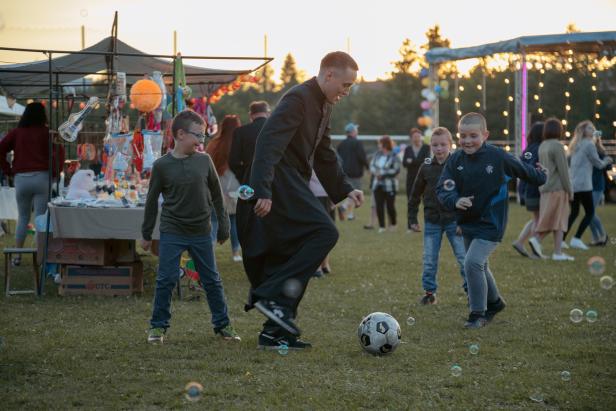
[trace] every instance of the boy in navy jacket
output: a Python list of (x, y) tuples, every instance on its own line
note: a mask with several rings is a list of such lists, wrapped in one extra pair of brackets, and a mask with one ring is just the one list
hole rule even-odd
[(507, 219), (508, 194), (507, 181), (516, 177), (536, 185), (543, 185), (547, 177), (544, 172), (533, 168), (501, 149), (485, 143), (489, 135), (484, 117), (477, 113), (468, 113), (461, 118), (458, 126), (460, 150), (451, 155), (444, 168), (437, 187), (438, 197), (445, 207), (456, 210), (457, 221), (462, 230), (466, 249), (466, 254), (464, 264), (471, 312), (465, 324), (465, 328), (481, 328), (506, 306), (499, 293), (493, 276), (488, 265), (488, 258), (502, 239), (505, 230)]

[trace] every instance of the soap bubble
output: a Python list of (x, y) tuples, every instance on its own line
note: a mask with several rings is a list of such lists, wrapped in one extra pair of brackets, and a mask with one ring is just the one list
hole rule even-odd
[(599, 314), (594, 310), (588, 310), (586, 313), (586, 318), (587, 322), (592, 323), (596, 322)]
[(529, 398), (533, 401), (539, 403), (543, 402), (544, 401), (544, 397), (541, 391), (540, 390), (536, 390)]
[(414, 326), (416, 322), (415, 318), (411, 316), (410, 315), (407, 319), (407, 325), (412, 326)]
[(80, 12), (81, 17), (85, 17), (84, 18), (88, 16), (88, 10), (86, 9), (81, 9)]
[(565, 370), (560, 373), (560, 377), (562, 381), (570, 381), (571, 377), (571, 373), (570, 372)]
[(602, 274), (605, 270), (606, 266), (606, 263), (604, 258), (599, 256), (594, 256), (590, 258), (589, 259), (587, 263), (589, 270), (591, 274), (598, 275)]
[(285, 344), (280, 344), (278, 348), (278, 353), (281, 355), (285, 356), (287, 355), (289, 350), (287, 345)]
[(186, 385), (185, 390), (185, 397), (188, 401), (195, 402), (200, 400), (202, 396), (203, 388), (203, 387), (200, 383), (196, 382), (190, 382)]
[(524, 158), (527, 160), (531, 160), (533, 156), (531, 152), (527, 152), (524, 154)]
[(237, 193), (237, 195), (240, 199), (245, 201), (248, 200), (254, 196), (254, 191), (250, 186), (246, 185), (242, 185), (238, 188)]
[(432, 163), (432, 159), (428, 157), (427, 156), (424, 160), (424, 164), (429, 165)]
[(469, 350), (470, 354), (475, 355), (479, 353), (479, 344), (475, 343), (474, 343), (469, 346)]
[(451, 375), (455, 377), (460, 377), (462, 374), (462, 368), (458, 365), (456, 364), (452, 366), (450, 370), (451, 371)]
[(602, 288), (608, 290), (612, 288), (614, 282), (612, 277), (610, 276), (604, 276), (600, 278), (600, 284)]
[(584, 316), (582, 310), (575, 308), (570, 311), (570, 320), (575, 323), (579, 323), (583, 320)]
[(451, 191), (454, 190), (456, 185), (454, 180), (450, 179), (446, 179), (443, 184), (443, 188), (447, 191)]
[(292, 278), (287, 280), (286, 280), (283, 286), (283, 293), (286, 297), (295, 299), (299, 297), (302, 291), (302, 286), (300, 281), (296, 279)]

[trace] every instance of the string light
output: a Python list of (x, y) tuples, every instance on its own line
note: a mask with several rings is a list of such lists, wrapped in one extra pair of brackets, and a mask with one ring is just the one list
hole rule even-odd
[(477, 90), (480, 90), (481, 91), (483, 87), (481, 87), (483, 86), (479, 84), (476, 86)]
[(508, 100), (509, 102), (513, 102), (514, 100), (515, 99), (511, 96), (508, 96)]
[(506, 110), (503, 111), (503, 116), (505, 116), (505, 117), (509, 115), (508, 111)]
[(479, 108), (481, 107), (481, 103), (478, 101), (475, 102), (475, 107)]
[(462, 85), (459, 86), (459, 91), (464, 91), (464, 86)]

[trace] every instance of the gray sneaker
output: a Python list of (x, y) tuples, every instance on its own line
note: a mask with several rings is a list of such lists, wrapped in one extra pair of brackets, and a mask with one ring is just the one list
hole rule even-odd
[(164, 328), (151, 328), (148, 333), (148, 337), (147, 342), (153, 344), (162, 344), (163, 342), (166, 331)]
[(241, 338), (235, 330), (232, 325), (228, 325), (215, 331), (216, 334), (221, 336), (224, 340), (233, 341), (241, 341)]

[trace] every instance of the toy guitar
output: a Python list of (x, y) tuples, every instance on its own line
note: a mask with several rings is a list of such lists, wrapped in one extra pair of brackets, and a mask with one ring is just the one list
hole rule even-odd
[(76, 113), (71, 114), (66, 122), (61, 125), (58, 129), (59, 134), (65, 141), (69, 142), (73, 142), (77, 139), (78, 135), (82, 128), (83, 121), (88, 114), (93, 110), (94, 106), (99, 102), (99, 98), (95, 96), (89, 99), (84, 109)]

